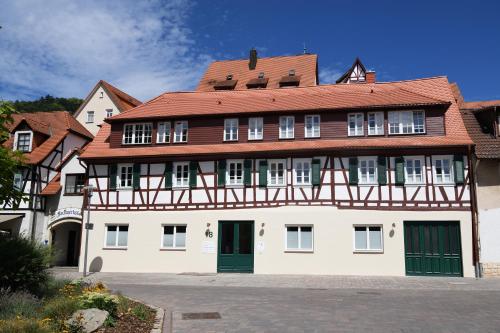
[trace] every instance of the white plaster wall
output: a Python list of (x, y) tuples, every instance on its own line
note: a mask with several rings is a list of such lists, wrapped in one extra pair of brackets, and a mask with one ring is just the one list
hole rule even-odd
[[(403, 228), (403, 220), (460, 221), (461, 231), (464, 276), (472, 277), (474, 273), (472, 262), (472, 244), (470, 212), (381, 211), (357, 210), (339, 210), (334, 207), (287, 207), (221, 210), (165, 211), (131, 211), (121, 212), (91, 211), (91, 221), (94, 225), (94, 230), (90, 231), (88, 265), (95, 260), (102, 260), (102, 271), (113, 272), (216, 272), (217, 266), (218, 220), (255, 220), (255, 244), (263, 241), (264, 249), (260, 253), (255, 245), (255, 254), (254, 273), (259, 274), (311, 274), (404, 276), (405, 272)], [(353, 253), (353, 224), (366, 224), (382, 224), (383, 230), (384, 252), (367, 254)], [(314, 224), (314, 253), (285, 253), (285, 224)], [(160, 251), (161, 225), (166, 223), (187, 224), (186, 251)], [(104, 232), (106, 223), (129, 223), (128, 247), (125, 251), (104, 249)], [(203, 241), (212, 241), (215, 247), (215, 254), (202, 253)], [(212, 240), (205, 237), (208, 222), (213, 233)], [(83, 268), (82, 255), (79, 269)], [(263, 228), (263, 235), (259, 235)]]
[(500, 208), (495, 208), (491, 209), (479, 210), (479, 227), (481, 250), (481, 262), (500, 263)]
[[(119, 114), (119, 110), (104, 89), (100, 86), (95, 93), (89, 100), (78, 115), (76, 115), (76, 119), (90, 131), (94, 135), (96, 135), (100, 127), (98, 125), (102, 124), (106, 116), (106, 109), (113, 109), (113, 115)], [(87, 123), (87, 111), (94, 111), (94, 123)], [(101, 99), (101, 92), (103, 93), (103, 97)]]

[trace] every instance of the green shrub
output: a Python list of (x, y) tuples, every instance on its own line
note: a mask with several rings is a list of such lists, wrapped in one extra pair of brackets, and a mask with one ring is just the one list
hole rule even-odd
[(150, 308), (149, 308), (143, 304), (139, 303), (132, 308), (131, 313), (137, 318), (143, 321), (145, 321), (151, 316), (151, 312)]
[(51, 248), (22, 237), (12, 237), (0, 236), (0, 289), (8, 289), (12, 291), (25, 290), (37, 295), (49, 279), (49, 274), (46, 269), (51, 261)]
[(113, 317), (117, 316), (118, 305), (119, 301), (117, 296), (113, 295), (105, 294), (97, 292), (89, 292), (83, 294), (80, 298), (80, 303), (82, 307), (87, 309), (90, 308), (96, 308), (107, 311)]
[(55, 329), (60, 331), (65, 328), (65, 320), (69, 319), (74, 312), (80, 308), (80, 304), (79, 299), (71, 296), (59, 296), (54, 298), (50, 299), (45, 303), (43, 307), (42, 314), (43, 318), (48, 318), (51, 320), (51, 324)]
[(50, 327), (44, 321), (40, 321), (29, 319), (25, 319), (20, 318), (14, 319), (0, 321), (0, 333), (53, 333), (54, 331), (50, 329)]
[(40, 306), (40, 301), (34, 296), (26, 292), (22, 291), (11, 293), (4, 291), (0, 293), (0, 320), (15, 319), (17, 316), (26, 318), (33, 317), (37, 317)]

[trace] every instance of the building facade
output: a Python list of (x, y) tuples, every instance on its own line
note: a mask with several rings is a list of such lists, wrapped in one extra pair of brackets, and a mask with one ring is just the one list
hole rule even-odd
[(364, 76), (368, 79), (330, 85), (318, 85), (316, 56), (261, 58), (251, 53), (249, 61), (216, 62), (209, 67), (195, 92), (166, 93), (125, 113), (109, 118), (80, 158), (88, 165), (88, 184), (95, 188), (90, 203), (90, 217), (94, 229), (90, 231), (88, 259), (91, 271), (164, 272), (251, 272), (259, 274), (423, 275), (474, 276), (475, 239), (470, 175), (472, 142), (466, 130), (448, 80), (444, 77), (376, 84), (374, 72)]

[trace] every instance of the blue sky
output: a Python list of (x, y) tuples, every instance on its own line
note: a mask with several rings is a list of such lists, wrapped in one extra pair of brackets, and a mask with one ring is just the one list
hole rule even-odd
[(360, 57), (366, 67), (376, 71), (378, 80), (385, 81), (444, 75), (452, 82), (458, 82), (467, 100), (500, 99), (500, 1), (286, 1), (273, 0), (261, 1), (223, 1), (153, 0), (140, 2), (131, 0), (89, 1), (52, 0), (42, 1), (16, 0), (3, 3), (0, 17), (0, 96), (4, 99), (33, 99), (45, 94), (67, 97), (84, 97), (99, 79), (105, 79), (140, 99), (146, 100), (165, 91), (192, 89), (209, 62), (215, 59), (246, 58), (250, 47), (256, 47), (260, 56), (270, 56), (301, 53), (305, 42), (308, 52), (319, 54), (320, 79), (322, 83), (332, 82), (351, 65), (356, 56)]

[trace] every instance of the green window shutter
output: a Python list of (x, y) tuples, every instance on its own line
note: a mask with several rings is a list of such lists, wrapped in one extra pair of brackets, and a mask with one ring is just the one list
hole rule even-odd
[(266, 187), (267, 185), (267, 179), (268, 165), (267, 160), (261, 160), (259, 163), (259, 187)]
[(172, 187), (172, 181), (173, 163), (170, 161), (169, 161), (165, 163), (164, 180), (164, 185), (165, 189), (171, 189)]
[(251, 186), (252, 165), (252, 160), (248, 159), (244, 160), (244, 185), (248, 187)]
[(384, 156), (378, 156), (378, 171), (377, 169), (378, 175), (378, 181), (379, 185), (386, 185), (387, 183), (387, 158)]
[(189, 164), (189, 187), (192, 188), (196, 188), (197, 186), (197, 176), (198, 162), (194, 161), (191, 161)]
[(312, 162), (312, 185), (315, 186), (319, 186), (320, 184), (320, 170), (321, 168), (320, 163), (321, 163), (320, 159), (313, 159)]
[(401, 186), (405, 184), (405, 177), (404, 172), (405, 162), (403, 157), (396, 157), (395, 162), (395, 184)]
[(218, 177), (218, 186), (220, 187), (224, 187), (226, 183), (226, 160), (222, 160), (218, 161), (218, 168), (217, 173)]
[(139, 190), (140, 188), (140, 181), (141, 165), (138, 163), (137, 163), (133, 165), (133, 186), (134, 190)]
[(358, 183), (358, 159), (354, 157), (355, 158), (349, 158), (349, 185), (357, 185)]
[(464, 163), (463, 156), (461, 155), (455, 155), (454, 158), (454, 169), (455, 183), (458, 184), (464, 184), (465, 179), (464, 172)]
[(117, 186), (117, 165), (115, 164), (111, 164), (113, 165), (109, 165), (109, 189), (112, 190), (116, 190)]

